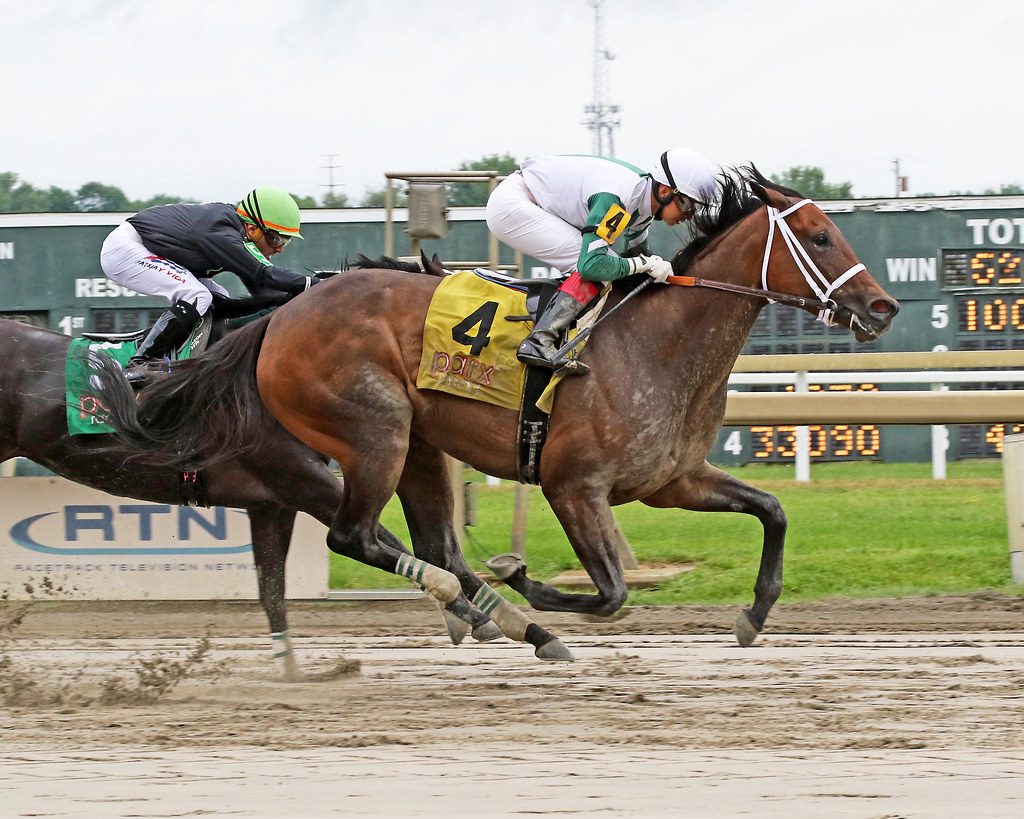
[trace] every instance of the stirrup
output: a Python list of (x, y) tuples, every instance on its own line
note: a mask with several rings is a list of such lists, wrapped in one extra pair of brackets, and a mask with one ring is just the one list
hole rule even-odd
[(151, 373), (145, 364), (140, 363), (123, 371), (125, 379), (130, 386), (134, 389), (142, 389), (150, 379)]
[(158, 362), (158, 359), (139, 358), (131, 358), (123, 370), (124, 378), (134, 390), (142, 389), (150, 380), (153, 373), (152, 366)]
[(585, 375), (590, 372), (590, 367), (576, 358), (566, 357), (555, 363), (556, 374), (560, 374), (564, 376), (580, 376)]
[(575, 358), (567, 357), (554, 360), (538, 356), (527, 356), (520, 354), (516, 356), (519, 361), (529, 366), (552, 371), (563, 376), (586, 375), (590, 370), (589, 366)]

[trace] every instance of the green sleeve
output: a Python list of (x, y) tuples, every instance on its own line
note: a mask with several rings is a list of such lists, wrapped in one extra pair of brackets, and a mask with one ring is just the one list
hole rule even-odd
[[(577, 267), (583, 279), (593, 281), (608, 281), (628, 276), (632, 268), (629, 261), (609, 253), (611, 246), (618, 237), (623, 234), (632, 216), (624, 207), (620, 198), (610, 193), (597, 193), (588, 200), (589, 213), (585, 225), (582, 230), (582, 245)], [(607, 237), (612, 237), (610, 243)]]
[(627, 258), (633, 257), (639, 255), (650, 255), (648, 241), (650, 229), (649, 225), (638, 232), (626, 231), (626, 250), (621, 255)]

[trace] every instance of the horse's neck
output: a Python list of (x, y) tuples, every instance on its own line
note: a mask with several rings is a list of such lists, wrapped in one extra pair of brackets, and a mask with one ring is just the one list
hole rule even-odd
[[(679, 288), (688, 292), (674, 300), (683, 334), (691, 341), (684, 347), (694, 347), (718, 363), (727, 364), (726, 377), (739, 354), (764, 303), (761, 299), (705, 288)], [(765, 232), (760, 228), (761, 217), (752, 214), (711, 245), (697, 257), (686, 272), (689, 276), (752, 287), (759, 286), (760, 272)]]

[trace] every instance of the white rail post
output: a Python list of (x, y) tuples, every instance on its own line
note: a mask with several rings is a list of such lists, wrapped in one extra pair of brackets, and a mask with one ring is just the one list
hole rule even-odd
[(465, 531), (466, 517), (466, 495), (464, 469), (463, 462), (445, 454), (448, 469), (450, 485), (453, 497), (453, 512), (452, 519), (454, 532), (459, 545), (463, 544)]
[(1015, 583), (1024, 583), (1024, 433), (1005, 435), (1003, 445), (1003, 457), (1004, 487), (1007, 513), (1008, 533), (1012, 578)]
[(514, 489), (514, 502), (510, 550), (521, 557), (525, 557), (525, 544), (529, 496), (529, 486), (516, 482)]
[[(796, 471), (795, 480), (803, 482), (810, 482), (810, 449), (809, 426), (803, 425), (796, 427), (795, 436), (795, 463)], [(799, 393), (805, 393), (809, 391), (809, 379), (807, 371), (796, 371), (794, 390)]]
[[(944, 425), (931, 425), (932, 475), (934, 480), (945, 480), (947, 476), (947, 453), (949, 446), (949, 436), (948, 427)], [(932, 391), (948, 391), (948, 385), (934, 382), (931, 386)]]

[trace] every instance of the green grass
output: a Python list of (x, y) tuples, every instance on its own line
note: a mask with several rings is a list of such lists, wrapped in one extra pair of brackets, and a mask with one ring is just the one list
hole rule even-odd
[[(962, 593), (986, 589), (1024, 595), (1024, 587), (1011, 583), (1001, 464), (995, 460), (951, 463), (947, 481), (932, 481), (930, 464), (837, 463), (812, 465), (810, 483), (796, 483), (791, 465), (754, 465), (728, 470), (741, 479), (778, 496), (789, 518), (783, 599), (790, 602), (836, 597), (884, 597)], [(657, 510), (635, 503), (615, 508), (616, 517), (641, 563), (694, 563), (695, 569), (656, 588), (631, 591), (630, 604), (750, 603), (760, 555), (761, 526), (753, 517), (736, 514)], [(541, 580), (580, 565), (539, 489), (530, 488), (526, 554), (531, 576)], [(477, 486), (477, 524), (471, 528), (463, 549), (471, 566), (480, 570), (489, 555), (509, 550), (514, 490), (507, 484), (500, 487)], [(392, 576), (331, 555), (332, 588), (395, 588), (403, 584)], [(408, 533), (399, 503), (391, 501), (381, 521), (408, 544)]]

